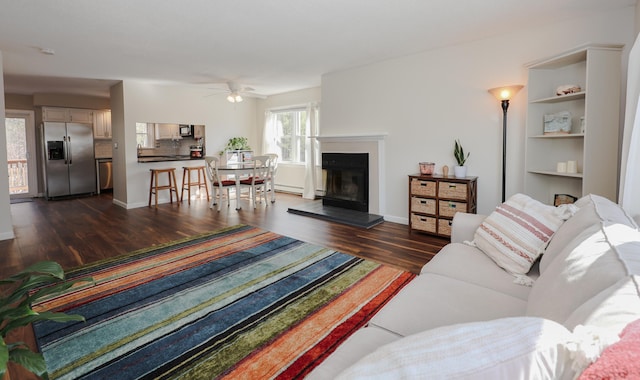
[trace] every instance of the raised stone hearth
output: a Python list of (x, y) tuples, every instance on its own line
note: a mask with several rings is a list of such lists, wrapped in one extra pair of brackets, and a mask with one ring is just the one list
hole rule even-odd
[(288, 212), (320, 218), (346, 224), (369, 228), (384, 221), (383, 217), (379, 214), (384, 214), (384, 181), (385, 177), (384, 162), (384, 141), (387, 134), (369, 134), (363, 135), (321, 136), (314, 137), (320, 142), (320, 152), (325, 153), (368, 153), (368, 211), (359, 211), (330, 206), (323, 206), (321, 200), (304, 207), (290, 208)]
[(364, 228), (370, 228), (384, 221), (382, 216), (365, 212), (337, 207), (323, 205), (321, 200), (287, 209), (289, 213), (312, 217), (316, 218)]

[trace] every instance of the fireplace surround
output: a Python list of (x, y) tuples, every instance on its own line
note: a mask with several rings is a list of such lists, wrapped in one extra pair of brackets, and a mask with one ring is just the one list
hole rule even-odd
[[(325, 205), (323, 199), (299, 206), (289, 208), (288, 212), (364, 228), (370, 228), (384, 221), (383, 215), (379, 215), (384, 209), (384, 186), (385, 182), (384, 149), (386, 133), (378, 134), (346, 135), (329, 135), (312, 137), (320, 142), (322, 155), (335, 153), (344, 154), (363, 154), (367, 156), (367, 170), (363, 170), (362, 179), (367, 186), (353, 185), (354, 180), (353, 175), (346, 175), (346, 180), (332, 179), (333, 184), (343, 192), (340, 197), (352, 198), (344, 194), (366, 194), (366, 211)], [(323, 190), (326, 190), (327, 173), (324, 169)], [(355, 202), (360, 203), (359, 207), (363, 209), (362, 202)], [(359, 175), (354, 179), (360, 179)], [(352, 168), (345, 168), (352, 171)], [(357, 186), (358, 191), (354, 191)]]

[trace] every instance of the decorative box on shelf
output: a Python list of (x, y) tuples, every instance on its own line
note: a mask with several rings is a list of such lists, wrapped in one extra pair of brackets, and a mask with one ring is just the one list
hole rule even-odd
[(469, 177), (459, 178), (450, 176), (413, 174), (409, 176), (409, 227), (411, 232), (420, 232), (445, 237), (450, 237), (452, 219), (456, 212), (477, 213), (477, 177)]

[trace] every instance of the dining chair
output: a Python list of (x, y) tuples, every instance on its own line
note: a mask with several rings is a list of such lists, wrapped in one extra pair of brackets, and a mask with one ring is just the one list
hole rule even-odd
[(223, 192), (226, 190), (227, 205), (229, 208), (230, 200), (229, 189), (237, 184), (235, 180), (223, 179), (219, 176), (218, 168), (220, 164), (220, 158), (213, 156), (205, 156), (207, 175), (212, 185), (212, 199), (209, 207), (212, 208), (217, 204), (218, 211), (220, 210), (221, 206)]
[(275, 203), (275, 178), (277, 173), (278, 163), (278, 154), (271, 153), (264, 154), (270, 158), (270, 169), (267, 181), (268, 188), (267, 191), (271, 192), (271, 203)]
[(253, 207), (257, 208), (257, 199), (258, 193), (264, 201), (266, 206), (266, 191), (267, 181), (270, 169), (270, 158), (265, 155), (263, 156), (254, 156), (252, 159), (253, 170), (250, 177), (240, 180), (240, 187), (250, 187), (251, 200), (253, 201)]

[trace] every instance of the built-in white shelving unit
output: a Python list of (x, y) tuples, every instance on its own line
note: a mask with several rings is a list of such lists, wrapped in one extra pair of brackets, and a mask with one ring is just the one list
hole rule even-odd
[[(525, 170), (525, 193), (547, 204), (553, 204), (555, 194), (567, 194), (577, 197), (592, 193), (604, 196), (615, 201), (617, 196), (618, 160), (618, 142), (620, 123), (621, 54), (623, 45), (589, 44), (556, 56), (528, 64), (528, 99)], [(568, 110), (571, 114), (571, 129), (568, 134), (544, 135), (544, 115), (557, 113)], [(556, 171), (558, 162), (577, 161), (577, 173), (560, 173)], [(580, 85), (580, 92), (557, 96), (555, 91), (560, 85)], [(581, 120), (584, 116), (584, 130)]]

